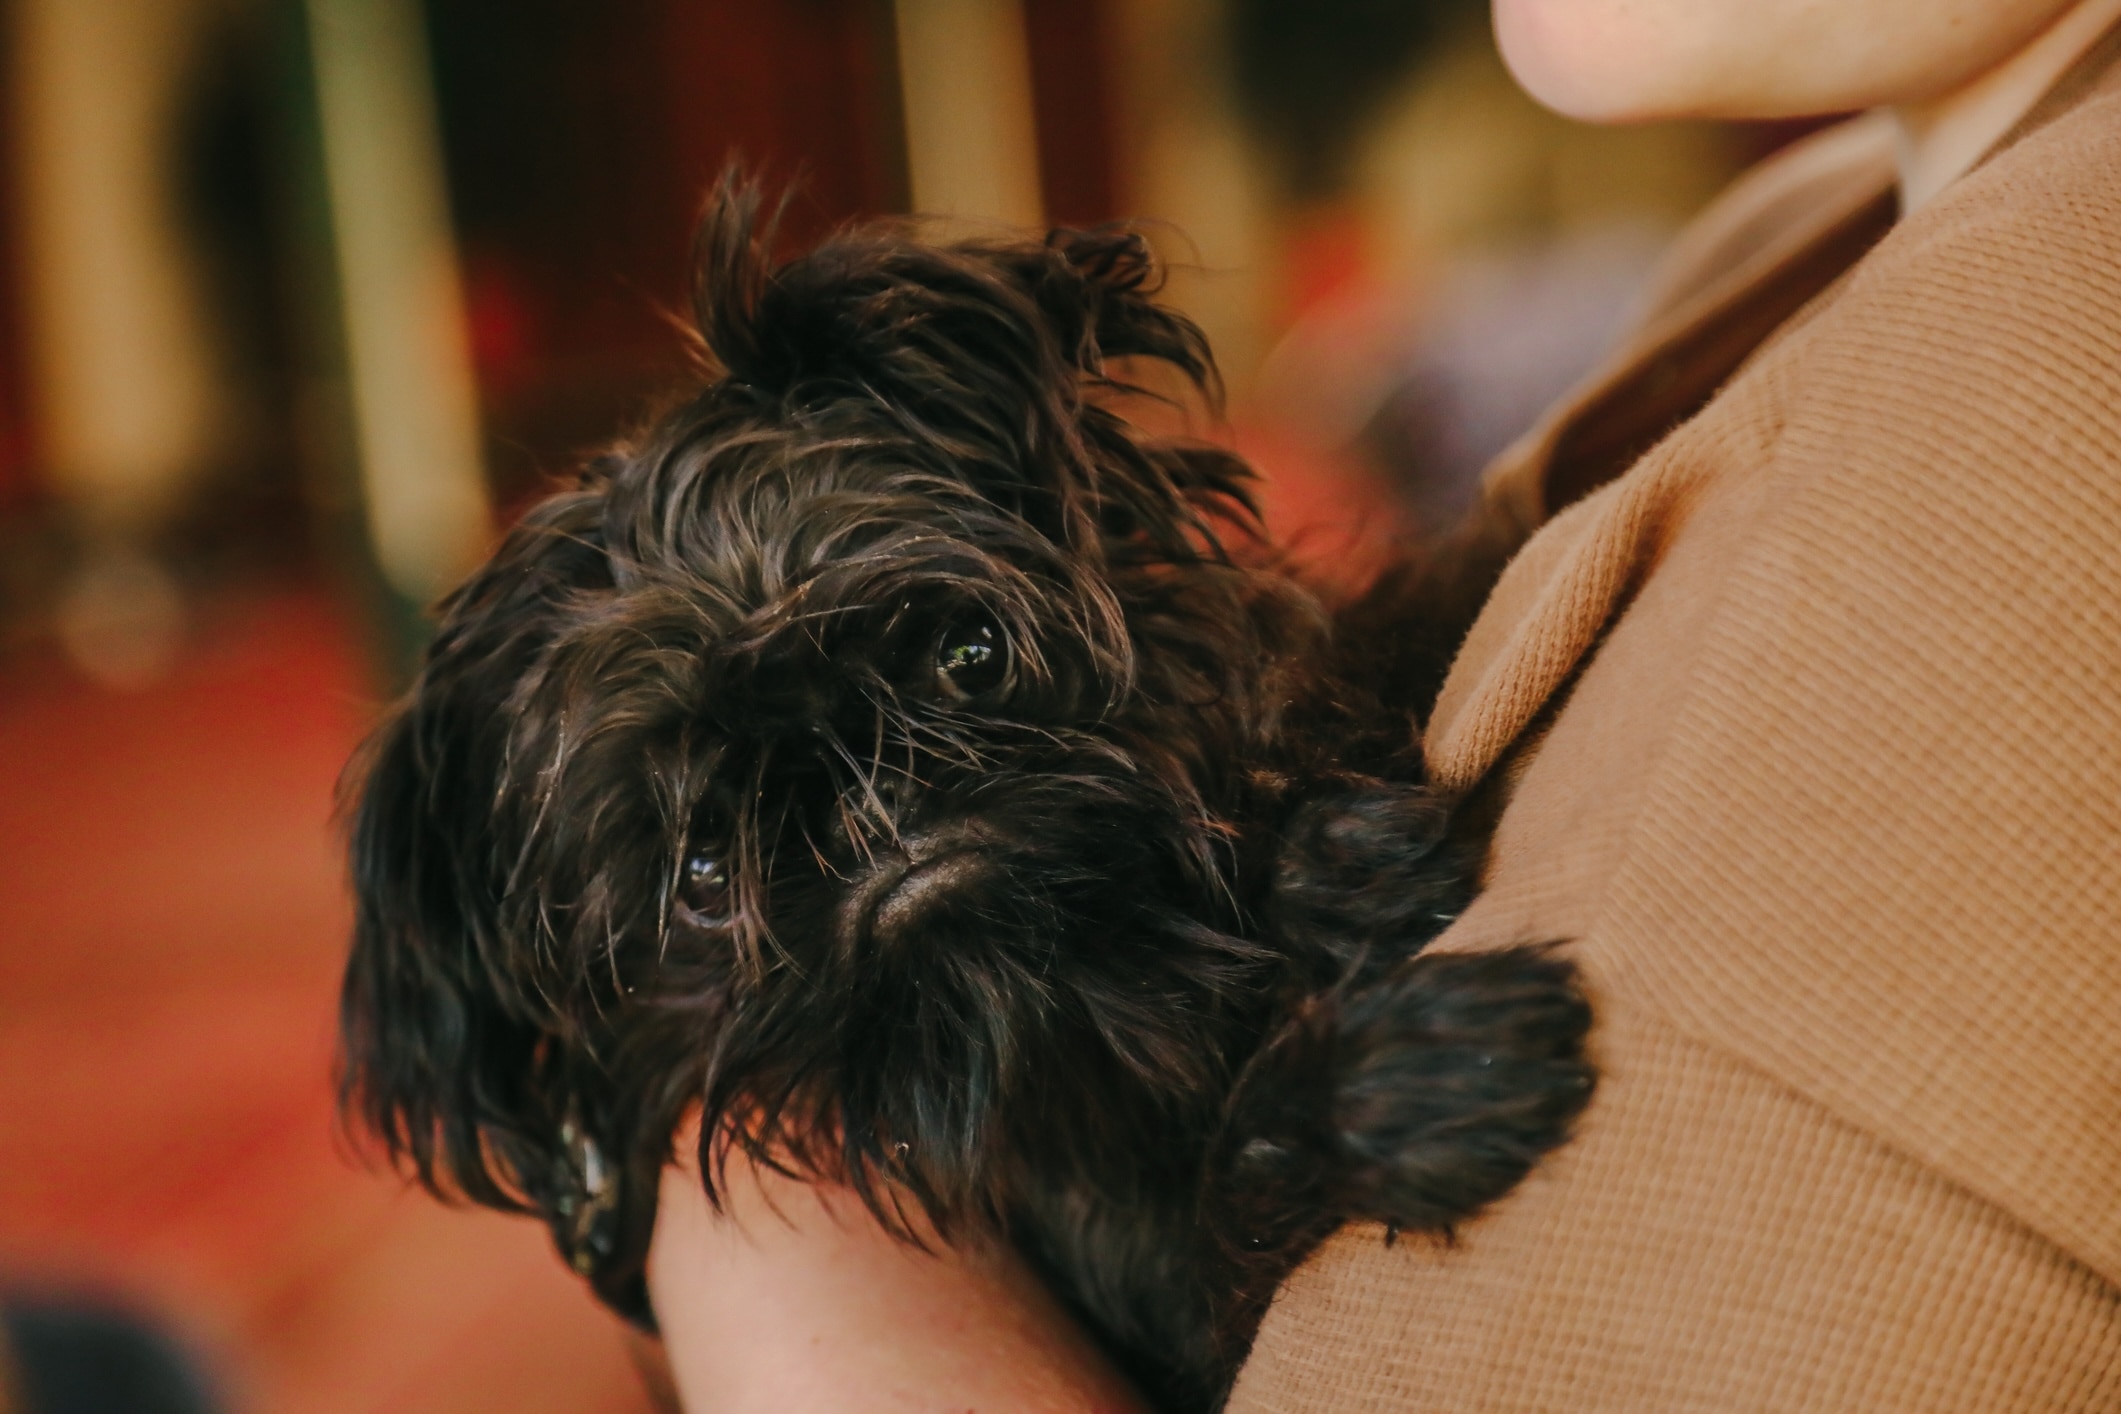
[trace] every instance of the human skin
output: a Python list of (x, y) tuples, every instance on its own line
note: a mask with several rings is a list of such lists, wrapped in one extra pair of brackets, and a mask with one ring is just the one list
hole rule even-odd
[[(651, 1291), (687, 1414), (762, 1411), (1036, 1411), (1040, 1414), (1131, 1414), (1142, 1407), (1020, 1265), (997, 1251), (910, 1250), (884, 1233), (847, 1193), (741, 1174), (724, 1214), (708, 1208), (693, 1170), (666, 1171), (650, 1269)], [(1900, 126), (1903, 205), (1914, 210), (1971, 167), (2121, 15), (2121, 0), (1494, 0), (1497, 34), (1514, 73), (1534, 96), (1570, 116), (1613, 122), (1684, 118), (1789, 118), (1883, 108)]]
[(1561, 113), (1591, 121), (1616, 123), (1679, 119), (1774, 119), (1885, 109), (1898, 121), (1903, 205), (1915, 210), (1967, 170), (2100, 35), (2121, 19), (2121, 0), (1494, 0), (1496, 38), (1515, 77), (1534, 96)]
[[(680, 1163), (665, 1170), (648, 1273), (651, 1299), (666, 1338), (671, 1375), (687, 1414), (799, 1414), (803, 1411), (890, 1411), (894, 1414), (1146, 1414), (1146, 1408), (1012, 1254), (995, 1246), (950, 1247), (924, 1232), (924, 1250), (889, 1235), (850, 1192), (756, 1169), (739, 1158), (728, 1165), (721, 1212), (709, 1207), (696, 1167)], [(679, 1136), (678, 1153), (694, 1153), (697, 1132)]]

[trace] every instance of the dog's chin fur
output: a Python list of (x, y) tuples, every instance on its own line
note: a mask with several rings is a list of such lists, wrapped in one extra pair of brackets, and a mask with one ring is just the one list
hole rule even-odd
[(1465, 902), (1475, 848), (1422, 783), (1415, 732), (1483, 577), (1410, 562), (1357, 601), (1327, 605), (1256, 534), (1245, 467), (1220, 448), (1147, 435), (1111, 411), (1120, 360), (1162, 361), (1213, 396), (1213, 368), (1198, 330), (1154, 301), (1151, 257), (1130, 232), (1056, 233), (1042, 243), (926, 245), (888, 226), (851, 231), (776, 266), (752, 195), (731, 183), (716, 197), (699, 245), (704, 380), (691, 397), (526, 515), (487, 565), (450, 599), (417, 685), (369, 746), (352, 821), (358, 927), (343, 998), (347, 1106), (432, 1185), (545, 1217), (564, 1252), (614, 1307), (648, 1322), (641, 1271), (671, 1135), (698, 1106), (710, 1190), (724, 1162), (766, 1161), (856, 1186), (896, 1229), (915, 1204), (943, 1235), (999, 1231), (1017, 1243), (1151, 1398), (1174, 1410), (1219, 1402), (1275, 1282), (1348, 1217), (1442, 1231), (1508, 1190), (1565, 1132), (1588, 1097), (1587, 1009), (1553, 950), (1428, 957), (1421, 949)]

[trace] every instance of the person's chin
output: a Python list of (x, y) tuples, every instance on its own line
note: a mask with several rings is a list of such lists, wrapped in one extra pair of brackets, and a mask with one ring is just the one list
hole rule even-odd
[(1514, 78), (1535, 100), (1566, 117), (1598, 124), (1630, 124), (1677, 120), (1742, 121), (1801, 118), (1852, 112), (1882, 102), (1862, 71), (1811, 60), (1802, 65), (1777, 60), (1802, 49), (1788, 24), (1689, 25), (1687, 7), (1705, 0), (1493, 0), (1497, 43)]
[(1495, 0), (1493, 9), (1497, 41), (1505, 61), (1518, 83), (1541, 104), (1567, 117), (1588, 122), (1612, 124), (1651, 121), (1676, 115), (1669, 96), (1655, 84), (1655, 56), (1626, 41), (1626, 17), (1604, 4), (1582, 0)]

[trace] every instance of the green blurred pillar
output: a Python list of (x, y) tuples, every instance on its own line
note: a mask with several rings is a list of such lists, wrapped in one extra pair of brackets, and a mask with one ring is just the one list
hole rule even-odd
[(387, 670), (400, 679), (408, 673), (428, 632), (425, 610), (475, 563), (492, 534), (475, 387), (429, 66), (418, 0), (285, 0), (296, 216), (309, 361), (301, 411), (314, 474), (346, 564), (374, 611)]

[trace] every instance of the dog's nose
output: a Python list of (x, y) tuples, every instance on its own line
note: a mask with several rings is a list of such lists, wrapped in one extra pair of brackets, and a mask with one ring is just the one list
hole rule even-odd
[(869, 933), (885, 946), (897, 946), (922, 934), (924, 924), (931, 924), (966, 894), (992, 875), (991, 863), (982, 853), (970, 849), (939, 852), (923, 858), (917, 856), (880, 872), (884, 882), (870, 891)]

